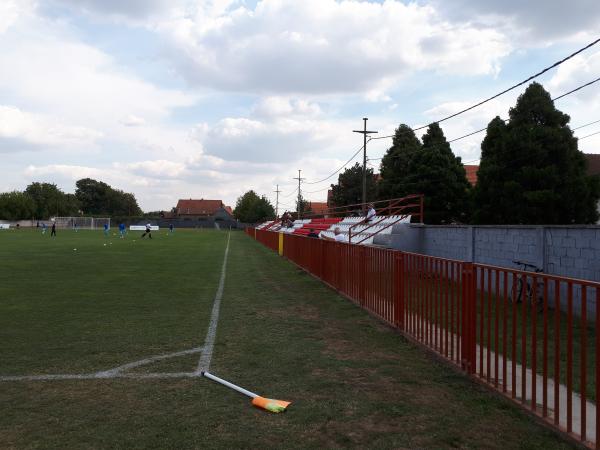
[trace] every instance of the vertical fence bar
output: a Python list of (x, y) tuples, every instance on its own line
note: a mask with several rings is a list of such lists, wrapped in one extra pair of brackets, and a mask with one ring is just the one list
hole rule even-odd
[(560, 384), (560, 281), (555, 279), (555, 298), (554, 311), (555, 315), (554, 346), (554, 424), (559, 427), (560, 413), (560, 398), (559, 396), (560, 392), (559, 388)]
[(476, 331), (476, 292), (475, 271), (472, 263), (468, 262), (462, 264), (462, 285), (463, 289), (461, 314), (462, 318), (461, 349), (461, 354), (465, 370), (471, 374), (476, 373), (476, 345), (475, 341)]
[(394, 325), (404, 332), (404, 295), (405, 291), (404, 266), (404, 254), (398, 251), (394, 256), (394, 268), (393, 272), (394, 280)]
[(531, 381), (531, 410), (535, 412), (537, 405), (537, 385), (536, 381), (537, 373), (537, 323), (538, 299), (538, 292), (537, 287), (538, 279), (536, 275), (533, 275), (532, 284), (531, 320), (531, 374), (532, 372)]
[(587, 381), (587, 286), (582, 284), (581, 307), (581, 320), (580, 324), (581, 332), (581, 345), (580, 378), (581, 410), (580, 409), (581, 424), (580, 433), (582, 442), (587, 439), (587, 409), (586, 405), (587, 401), (586, 395)]
[(492, 289), (491, 278), (492, 274), (491, 269), (488, 268), (487, 273), (487, 312), (487, 337), (486, 368), (487, 372), (486, 375), (486, 379), (488, 383), (490, 382), (491, 372), (491, 314), (491, 305)]
[(527, 380), (526, 374), (527, 362), (527, 331), (526, 333), (527, 327), (527, 299), (528, 293), (527, 289), (528, 283), (528, 278), (525, 273), (521, 273), (522, 286), (521, 299), (522, 306), (521, 309), (521, 378), (521, 401), (524, 405), (526, 402)]
[(506, 393), (507, 391), (507, 356), (508, 352), (507, 341), (507, 332), (508, 310), (508, 272), (504, 270), (504, 275), (503, 280), (504, 284), (503, 291), (503, 316), (502, 325), (503, 329), (502, 333), (503, 363), (503, 370), (502, 379), (503, 377), (502, 388), (503, 392)]
[(499, 281), (499, 272), (497, 269), (494, 271), (495, 281), (495, 292), (494, 303), (495, 323), (494, 330), (495, 328), (494, 349), (495, 353), (494, 362), (494, 384), (495, 388), (498, 388), (499, 370), (499, 351), (500, 353), (499, 344), (499, 300), (500, 296)]
[(479, 289), (479, 293), (476, 292), (477, 297), (476, 306), (476, 310), (479, 314), (479, 359), (479, 376), (483, 378), (484, 370), (484, 313), (485, 309), (484, 284), (485, 275), (484, 277), (484, 268), (478, 271), (477, 268), (475, 274), (479, 273), (480, 278)]
[(567, 413), (567, 432), (572, 432), (572, 398), (573, 354), (572, 356), (573, 348), (573, 329), (572, 331), (573, 323), (573, 284), (569, 281), (567, 285), (568, 286), (567, 299), (567, 346), (566, 350), (567, 356)]
[[(451, 330), (452, 342), (450, 346), (450, 359), (454, 361), (455, 353), (455, 342), (457, 342), (459, 334), (459, 331), (456, 317), (457, 315), (458, 304), (455, 301), (455, 294), (458, 284), (458, 275), (455, 281), (455, 264), (451, 262), (450, 267), (450, 277), (453, 281), (451, 284), (452, 289), (450, 293), (450, 318)], [(458, 361), (458, 351), (456, 352), (457, 356)]]
[(449, 315), (448, 302), (450, 283), (448, 277), (448, 262), (446, 259), (444, 262), (444, 275), (443, 273), (444, 281), (444, 289), (443, 287), (444, 295), (444, 342), (445, 340), (444, 349), (444, 355), (447, 359), (449, 357), (449, 353), (448, 349), (449, 343), (449, 322), (448, 313)]
[(548, 280), (544, 277), (543, 310), (543, 367), (542, 371), (543, 383), (543, 398), (542, 402), (543, 406), (543, 410), (542, 414), (545, 419), (548, 415), (548, 389), (547, 385), (548, 381)]
[[(596, 310), (596, 319), (594, 325), (595, 336), (596, 342), (596, 370), (594, 371), (595, 379), (594, 381), (596, 386), (596, 399), (597, 399), (600, 392), (600, 333), (598, 329), (600, 326), (600, 308), (597, 306), (600, 305), (600, 288), (596, 287), (596, 304), (594, 305)], [(596, 409), (596, 449), (600, 448), (600, 414), (598, 414), (598, 409)], [(596, 400), (596, 406), (598, 404), (598, 400)]]
[(512, 289), (513, 293), (511, 301), (512, 305), (512, 321), (511, 325), (512, 331), (512, 339), (511, 360), (512, 366), (511, 393), (511, 397), (515, 400), (517, 392), (516, 386), (517, 380), (516, 381), (517, 347), (517, 337), (516, 333), (517, 325), (517, 313), (516, 309), (517, 299), (517, 274), (513, 272), (512, 275)]

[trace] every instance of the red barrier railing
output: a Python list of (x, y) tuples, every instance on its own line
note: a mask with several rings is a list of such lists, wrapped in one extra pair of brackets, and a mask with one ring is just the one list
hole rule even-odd
[(279, 233), (263, 230), (255, 229), (256, 236), (256, 240), (262, 243), (262, 244), (275, 251), (278, 251), (279, 239)]
[[(596, 397), (600, 389), (600, 375), (597, 363), (600, 359), (600, 307), (600, 283), (545, 274), (472, 263), (392, 250), (320, 240), (297, 235), (283, 234), (283, 255), (367, 310), (398, 329), (410, 339), (429, 348), (470, 374), (587, 446), (599, 448), (600, 415), (596, 413)], [(273, 250), (278, 250), (280, 233), (256, 230), (256, 239)]]

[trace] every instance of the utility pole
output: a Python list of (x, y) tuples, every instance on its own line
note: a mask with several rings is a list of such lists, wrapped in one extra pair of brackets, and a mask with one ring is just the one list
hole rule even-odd
[(274, 191), (276, 194), (276, 218), (274, 219), (277, 219), (279, 215), (278, 214), (279, 193), (281, 192), (277, 183), (277, 186), (276, 191)]
[(298, 180), (298, 191), (297, 210), (297, 214), (299, 220), (301, 217), (301, 202), (302, 198), (301, 193), (301, 183), (304, 179), (305, 178), (301, 178), (301, 171), (299, 168), (298, 173), (298, 177), (293, 179)]
[(367, 185), (366, 180), (367, 168), (367, 151), (366, 153), (367, 145), (367, 134), (371, 134), (378, 133), (377, 131), (367, 131), (367, 124), (368, 118), (363, 118), (364, 124), (364, 130), (353, 130), (353, 132), (359, 133), (363, 134), (364, 141), (363, 148), (363, 166), (362, 189), (362, 201), (363, 205), (362, 207), (363, 213), (366, 213), (366, 195)]

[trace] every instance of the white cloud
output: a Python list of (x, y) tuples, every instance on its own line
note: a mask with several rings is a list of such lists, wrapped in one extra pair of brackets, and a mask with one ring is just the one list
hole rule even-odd
[(490, 28), (447, 21), (431, 7), (412, 3), (405, 5), (399, 1), (388, 0), (382, 4), (356, 1), (308, 0), (300, 2), (293, 0), (259, 1), (256, 8), (221, 9), (222, 14), (215, 15), (199, 4), (197, 10), (157, 25), (157, 29), (171, 39), (172, 54), (183, 76), (192, 84), (224, 90), (270, 93), (364, 93), (375, 99), (385, 98), (384, 92), (404, 75), (419, 70), (429, 69), (447, 73), (489, 74), (497, 72), (499, 61), (512, 50), (508, 38)]
[(43, 112), (70, 123), (93, 123), (95, 128), (109, 128), (115, 126), (115, 117), (141, 116), (148, 121), (158, 121), (168, 116), (174, 108), (191, 105), (197, 100), (196, 96), (179, 91), (160, 88), (132, 74), (122, 67), (108, 54), (90, 45), (80, 42), (62, 22), (56, 22), (37, 17), (24, 19), (13, 27), (17, 32), (5, 34), (0, 41), (0, 67), (10, 67), (10, 70), (0, 70), (0, 96), (17, 99), (23, 104), (35, 104), (38, 112)]
[(150, 160), (148, 161), (144, 161), (132, 163), (115, 163), (114, 166), (116, 169), (130, 171), (130, 172), (144, 177), (157, 178), (177, 178), (184, 174), (186, 167), (183, 163), (165, 160)]
[(295, 98), (291, 98), (282, 96), (268, 96), (261, 99), (253, 109), (253, 114), (263, 117), (270, 117), (295, 116), (312, 117), (319, 116), (322, 112), (320, 107), (317, 103), (311, 102), (307, 100)]
[(433, 0), (433, 4), (451, 19), (462, 20), (479, 21), (511, 34), (521, 41), (525, 38), (535, 45), (539, 45), (541, 41), (554, 40), (562, 38), (571, 38), (575, 35), (595, 35), (600, 25), (600, 3), (596, 0), (572, 0), (568, 2), (561, 0), (505, 0), (501, 1), (493, 0), (455, 0), (451, 2), (439, 0)]
[(17, 21), (20, 16), (25, 16), (30, 14), (34, 8), (33, 2), (29, 0), (3, 0), (0, 3), (0, 35), (6, 31)]
[(132, 114), (130, 114), (121, 121), (121, 122), (124, 126), (131, 127), (143, 126), (145, 124), (145, 120), (144, 119), (139, 117)]
[(102, 136), (101, 132), (84, 127), (68, 125), (47, 116), (26, 112), (11, 106), (0, 105), (0, 153), (4, 147), (3, 143), (9, 142), (16, 152), (20, 150), (19, 142), (30, 145), (24, 145), (25, 149), (46, 147), (75, 148), (82, 146), (91, 147)]

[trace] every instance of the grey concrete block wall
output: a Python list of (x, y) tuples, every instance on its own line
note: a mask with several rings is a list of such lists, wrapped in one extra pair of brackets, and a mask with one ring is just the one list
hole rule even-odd
[(461, 260), (512, 268), (518, 268), (514, 261), (523, 261), (538, 267), (547, 273), (596, 281), (600, 281), (600, 226), (436, 226), (405, 224), (393, 226), (390, 246), (396, 249), (451, 259)]
[[(510, 268), (519, 268), (513, 261), (523, 261), (542, 269), (544, 273), (600, 282), (600, 226), (435, 226), (406, 224), (394, 226), (391, 237), (391, 248), (433, 256)], [(581, 309), (581, 290), (575, 289), (573, 293), (573, 305), (575, 314), (579, 314)], [(565, 310), (567, 295), (567, 284), (562, 282), (560, 292), (561, 308)], [(587, 310), (590, 315), (595, 312), (595, 293), (590, 292), (588, 296)]]
[(473, 227), (474, 233), (473, 256), (472, 261), (476, 262), (504, 267), (516, 267), (515, 261), (521, 261), (543, 268), (543, 248), (542, 244), (543, 236), (543, 228), (539, 227), (525, 227), (521, 228), (513, 227), (509, 228), (505, 227)]

